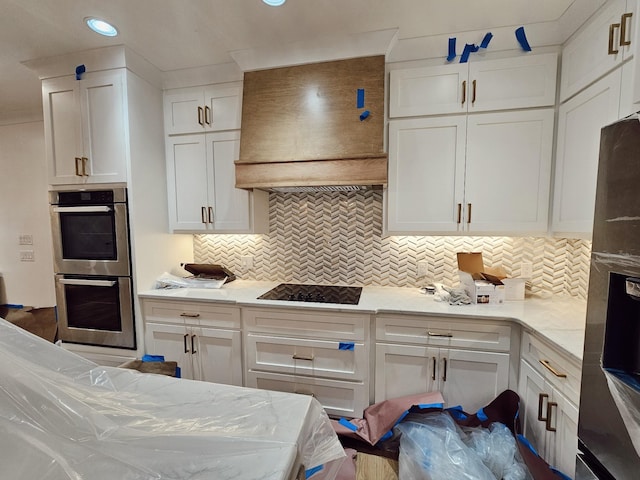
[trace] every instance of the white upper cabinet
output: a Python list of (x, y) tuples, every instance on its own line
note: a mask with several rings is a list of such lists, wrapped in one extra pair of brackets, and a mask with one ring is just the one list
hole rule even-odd
[(557, 67), (557, 55), (553, 53), (536, 55), (524, 55), (510, 58), (426, 67), (397, 69), (390, 71), (390, 97), (389, 114), (390, 118), (485, 111), (550, 106), (554, 105)]
[(127, 182), (126, 168), (129, 155), (126, 87), (126, 74), (125, 69), (112, 70), (88, 73), (80, 80), (76, 80), (74, 76), (68, 76), (42, 80), (45, 136), (49, 181), (50, 185), (121, 182)]
[(637, 17), (636, 6), (637, 0), (609, 0), (593, 19), (586, 24), (563, 48), (560, 90), (560, 100), (564, 101), (613, 69), (632, 56), (635, 48), (635, 42)]
[(409, 234), (466, 232), (498, 234), (545, 233), (547, 229), (554, 120), (554, 109), (535, 109), (479, 114), (394, 120), (389, 123), (389, 179), (387, 191), (387, 231), (392, 234)]
[(170, 228), (175, 232), (226, 233), (263, 233), (267, 231), (268, 193), (263, 191), (251, 191), (235, 188), (234, 161), (238, 158), (240, 135), (238, 131), (225, 132), (167, 137), (166, 147)]
[(213, 85), (205, 87), (192, 87), (165, 91), (164, 98), (165, 133), (169, 135), (240, 129), (241, 123), (242, 84), (238, 82)]

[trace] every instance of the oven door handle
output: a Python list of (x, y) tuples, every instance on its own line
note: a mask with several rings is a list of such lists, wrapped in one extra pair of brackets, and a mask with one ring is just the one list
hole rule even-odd
[(113, 211), (113, 208), (109, 206), (79, 206), (77, 207), (53, 207), (53, 212), (60, 213), (98, 213), (109, 212)]
[(65, 285), (93, 286), (102, 287), (113, 287), (116, 283), (116, 281), (104, 280), (95, 280), (73, 279), (67, 279), (63, 278), (58, 280), (59, 283)]

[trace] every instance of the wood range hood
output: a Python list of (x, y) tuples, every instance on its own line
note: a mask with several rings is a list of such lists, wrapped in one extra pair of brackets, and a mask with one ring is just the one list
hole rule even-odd
[(385, 57), (376, 56), (302, 65), (244, 73), (244, 81), (240, 158), (235, 163), (236, 187), (250, 189), (254, 188), (275, 191), (352, 190), (358, 187), (379, 187), (387, 184), (387, 155), (384, 151), (383, 139), (384, 125), (384, 91)]

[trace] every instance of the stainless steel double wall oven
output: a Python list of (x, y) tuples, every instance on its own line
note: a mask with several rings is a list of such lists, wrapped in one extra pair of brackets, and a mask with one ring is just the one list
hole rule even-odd
[(79, 189), (50, 192), (50, 207), (53, 238), (54, 262), (58, 316), (59, 338), (65, 342), (132, 349), (136, 347), (133, 301), (127, 192), (126, 188), (103, 188), (99, 189)]

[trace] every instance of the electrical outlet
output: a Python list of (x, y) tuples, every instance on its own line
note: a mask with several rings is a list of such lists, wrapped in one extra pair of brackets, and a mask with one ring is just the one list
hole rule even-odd
[(531, 279), (533, 274), (532, 265), (533, 264), (528, 262), (524, 262), (522, 263), (521, 264), (521, 277), (527, 279)]
[(249, 270), (253, 268), (254, 261), (254, 257), (252, 256), (241, 256), (241, 268), (244, 270)]
[(35, 261), (34, 256), (34, 251), (32, 250), (21, 250), (20, 253), (20, 261), (25, 262), (31, 262)]
[(424, 277), (428, 275), (428, 262), (426, 261), (418, 261), (416, 266), (417, 276), (418, 277)]

